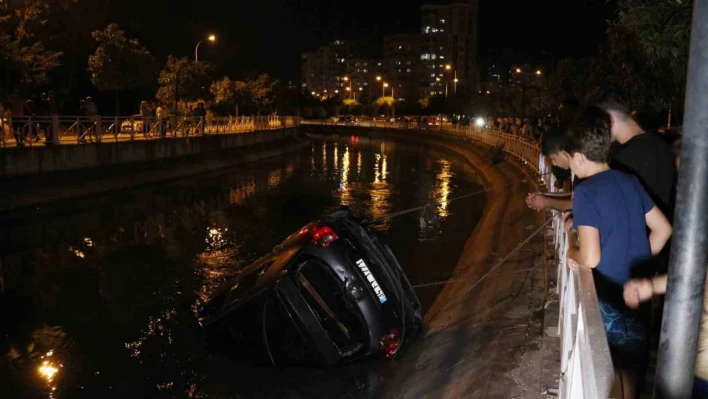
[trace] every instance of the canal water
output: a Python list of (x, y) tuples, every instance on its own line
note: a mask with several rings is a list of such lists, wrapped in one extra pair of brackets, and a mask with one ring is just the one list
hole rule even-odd
[[(328, 397), (352, 398), (373, 397), (395, 367), (395, 361), (369, 360), (331, 369), (276, 369), (243, 365), (236, 356), (207, 347), (195, 317), (195, 303), (306, 223), (344, 205), (358, 215), (376, 219), (396, 211), (428, 204), (425, 210), (378, 222), (375, 227), (388, 242), (414, 285), (443, 280), (451, 274), (466, 240), (474, 229), (484, 205), (484, 195), (451, 202), (454, 197), (483, 190), (477, 172), (456, 156), (420, 145), (352, 136), (333, 139), (311, 139), (302, 150), (277, 160), (171, 182), (53, 204), (0, 216), (0, 354), (0, 396), (4, 398), (114, 398), (173, 397), (177, 398)], [(442, 285), (417, 290), (425, 310), (432, 304)]]

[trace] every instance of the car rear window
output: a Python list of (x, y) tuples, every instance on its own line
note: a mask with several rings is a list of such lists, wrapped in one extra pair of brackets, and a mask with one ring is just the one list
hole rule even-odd
[(332, 340), (342, 352), (351, 352), (356, 347), (365, 344), (366, 337), (363, 319), (354, 299), (345, 295), (343, 282), (323, 263), (314, 259), (307, 259), (301, 269), (297, 278), (298, 286), (303, 296)]

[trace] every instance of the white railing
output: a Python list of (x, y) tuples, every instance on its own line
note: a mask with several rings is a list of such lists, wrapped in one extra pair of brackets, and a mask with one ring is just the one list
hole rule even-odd
[[(604, 399), (609, 397), (614, 383), (614, 371), (611, 359), (592, 274), (588, 269), (573, 271), (567, 267), (565, 255), (569, 245), (569, 237), (564, 228), (560, 212), (553, 211), (554, 217), (552, 225), (558, 271), (558, 290), (560, 305), (559, 330), (561, 349), (561, 365), (559, 387), (560, 399)], [(542, 155), (539, 144), (514, 135), (490, 129), (484, 129), (472, 126), (455, 126), (451, 125), (421, 126), (415, 122), (394, 122), (372, 121), (345, 123), (313, 121), (303, 121), (303, 124), (318, 124), (357, 127), (373, 127), (411, 130), (454, 137), (463, 140), (470, 140), (490, 146), (502, 148), (505, 153), (513, 156), (537, 173), (545, 186), (555, 193), (555, 178), (551, 172), (551, 166)]]
[(260, 116), (195, 118), (191, 117), (165, 117), (160, 119), (153, 117), (143, 117), (139, 115), (106, 117), (100, 116), (75, 116), (58, 115), (54, 116), (31, 116), (13, 117), (0, 120), (0, 147), (34, 146), (38, 143), (61, 144), (78, 144), (192, 137), (206, 135), (230, 134), (266, 130), (273, 130), (298, 126), (301, 118), (294, 116)]

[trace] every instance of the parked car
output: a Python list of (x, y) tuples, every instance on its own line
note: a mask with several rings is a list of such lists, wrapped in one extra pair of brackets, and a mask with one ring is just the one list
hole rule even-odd
[(334, 365), (372, 356), (391, 358), (399, 351), (405, 339), (414, 337), (423, 324), (420, 303), (403, 270), (388, 246), (382, 242), (373, 231), (354, 218), (347, 210), (341, 210), (308, 225), (290, 236), (271, 253), (259, 259), (215, 292), (198, 311), (199, 323), (213, 334), (229, 336), (229, 345), (239, 345), (239, 355), (277, 365), (288, 364)]
[(138, 114), (133, 116), (132, 119), (127, 119), (122, 122), (120, 126), (120, 133), (143, 133), (143, 120), (142, 115)]

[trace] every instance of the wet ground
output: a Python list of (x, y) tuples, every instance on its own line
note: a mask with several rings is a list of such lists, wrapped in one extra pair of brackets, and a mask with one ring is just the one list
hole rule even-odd
[[(426, 210), (380, 222), (376, 227), (393, 249), (414, 285), (447, 279), (484, 209), (484, 195), (454, 202), (449, 199), (481, 190), (479, 177), (467, 163), (449, 153), (435, 151), (423, 145), (352, 137), (327, 141), (314, 140), (309, 148), (280, 160), (167, 183), (0, 215), (0, 311), (4, 317), (0, 326), (0, 384), (3, 397), (102, 398), (148, 397), (235, 398), (266, 397), (375, 397), (392, 371), (390, 362), (371, 360), (329, 370), (261, 368), (242, 365), (236, 357), (208, 349), (195, 319), (194, 308), (198, 298), (206, 298), (217, 286), (306, 223), (342, 205), (349, 206), (356, 214), (376, 218), (410, 207), (431, 204)], [(429, 309), (443, 285), (418, 290), (424, 308)]]

